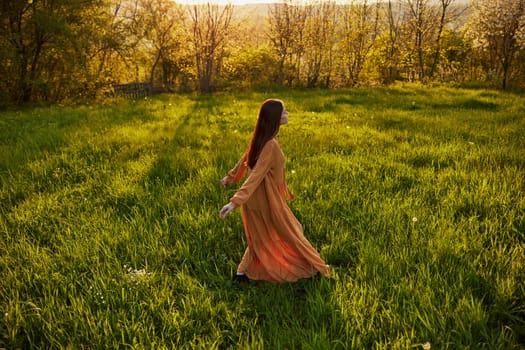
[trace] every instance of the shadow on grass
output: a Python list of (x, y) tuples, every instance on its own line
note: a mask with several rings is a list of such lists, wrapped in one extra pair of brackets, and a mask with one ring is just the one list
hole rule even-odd
[(498, 104), (483, 100), (488, 96), (481, 94), (476, 98), (459, 95), (451, 90), (440, 90), (437, 96), (435, 90), (429, 89), (410, 87), (400, 88), (363, 89), (341, 90), (334, 92), (332, 100), (316, 107), (318, 109), (326, 108), (324, 110), (334, 111), (343, 108), (346, 106), (363, 107), (367, 110), (379, 110), (384, 109), (404, 111), (435, 110), (480, 110), (492, 112), (497, 111), (501, 108)]
[(236, 312), (243, 314), (252, 321), (251, 327), (259, 330), (266, 345), (271, 348), (299, 348), (307, 343), (314, 348), (324, 348), (337, 349), (344, 348), (344, 344), (337, 341), (343, 337), (344, 321), (337, 316), (341, 314), (332, 299), (333, 290), (336, 280), (319, 277), (311, 279), (304, 279), (293, 283), (277, 284), (262, 282), (252, 282), (248, 285), (237, 286), (238, 292), (231, 295), (234, 299)]

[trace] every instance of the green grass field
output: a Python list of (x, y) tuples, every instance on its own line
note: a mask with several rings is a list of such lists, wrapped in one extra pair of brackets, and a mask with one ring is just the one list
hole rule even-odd
[[(525, 95), (492, 91), (401, 85), (388, 88), (228, 93), (211, 96), (161, 95), (135, 101), (17, 109), (0, 112), (0, 348), (135, 349), (467, 349), (517, 349), (525, 346)], [(291, 284), (252, 283), (238, 286), (230, 280), (245, 249), (245, 239), (239, 211), (222, 221), (217, 214), (236, 189), (221, 189), (219, 181), (245, 151), (262, 101), (270, 97), (283, 98), (290, 113), (290, 123), (281, 129), (279, 139), (285, 153), (288, 182), (297, 199), (289, 204), (305, 228), (305, 235), (334, 269), (333, 278), (304, 280)]]

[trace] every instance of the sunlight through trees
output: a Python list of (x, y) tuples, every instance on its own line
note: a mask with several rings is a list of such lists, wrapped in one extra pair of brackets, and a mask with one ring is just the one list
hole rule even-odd
[(101, 0), (48, 2), (39, 0), (13, 0), (0, 4), (0, 72), (4, 78), (0, 83), (0, 97), (2, 104), (35, 101), (54, 101), (112, 95), (113, 84), (148, 82), (158, 91), (193, 91), (210, 92), (224, 89), (259, 88), (276, 86), (299, 87), (345, 87), (384, 84), (400, 81), (452, 81), (510, 88), (523, 88), (525, 84), (525, 29), (524, 0), (346, 0), (342, 1), (294, 0), (263, 4), (253, 3), (241, 5), (207, 2), (191, 3), (166, 0)]

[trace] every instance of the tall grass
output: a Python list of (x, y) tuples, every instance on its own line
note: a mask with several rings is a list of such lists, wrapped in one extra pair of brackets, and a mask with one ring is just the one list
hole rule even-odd
[[(398, 349), (419, 348), (448, 349), (511, 349), (525, 346), (525, 147), (525, 103), (522, 95), (501, 92), (406, 85), (374, 89), (226, 93), (214, 96), (163, 95), (136, 101), (123, 101), (107, 104), (9, 110), (0, 113), (0, 348), (111, 348)], [(218, 182), (246, 148), (261, 102), (268, 97), (282, 97), (290, 113), (290, 122), (278, 135), (287, 159), (287, 180), (297, 199), (290, 204), (311, 242), (334, 268), (333, 278), (305, 280), (292, 284), (233, 284), (230, 279), (246, 247), (239, 213), (222, 222), (217, 212), (236, 189), (222, 190)]]

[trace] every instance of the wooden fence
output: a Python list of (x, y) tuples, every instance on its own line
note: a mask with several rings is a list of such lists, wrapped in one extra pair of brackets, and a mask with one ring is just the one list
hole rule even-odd
[(114, 96), (124, 97), (129, 98), (138, 98), (147, 96), (152, 94), (153, 90), (153, 83), (128, 83), (126, 84), (113, 84), (113, 88)]

